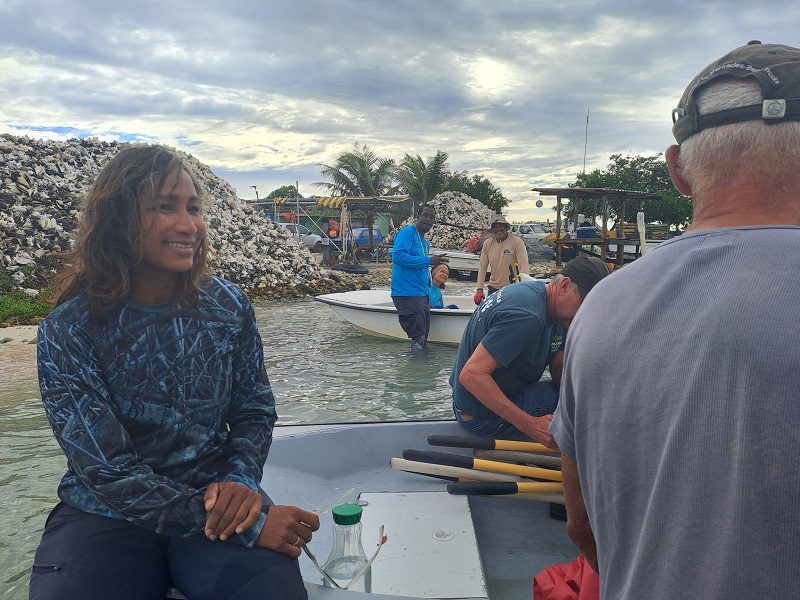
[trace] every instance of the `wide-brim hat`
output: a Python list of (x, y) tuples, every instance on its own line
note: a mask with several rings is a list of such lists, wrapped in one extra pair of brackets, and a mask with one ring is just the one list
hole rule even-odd
[[(711, 64), (698, 74), (687, 88), (673, 112), (673, 133), (678, 143), (705, 129), (738, 122), (760, 119), (769, 124), (800, 120), (800, 49), (784, 45), (762, 44), (758, 41), (751, 41), (747, 45), (737, 48)], [(696, 98), (700, 90), (723, 79), (746, 79), (755, 81), (760, 85), (763, 95), (763, 101), (757, 104), (732, 108), (702, 115), (698, 113)]]
[(510, 225), (506, 219), (503, 215), (495, 215), (490, 222), (489, 228), (491, 229), (494, 225), (498, 223), (502, 224), (506, 226), (506, 228), (510, 228)]

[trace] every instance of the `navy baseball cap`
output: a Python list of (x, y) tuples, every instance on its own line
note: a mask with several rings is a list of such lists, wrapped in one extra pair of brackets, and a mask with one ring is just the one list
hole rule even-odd
[(585, 300), (586, 296), (593, 287), (610, 273), (608, 266), (600, 258), (579, 255), (568, 262), (562, 270), (562, 275), (567, 277), (578, 286), (579, 292), (582, 300)]

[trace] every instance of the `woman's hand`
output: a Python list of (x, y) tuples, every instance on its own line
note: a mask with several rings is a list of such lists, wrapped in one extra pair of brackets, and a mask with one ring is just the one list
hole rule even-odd
[(301, 547), (312, 539), (312, 533), (319, 529), (319, 519), (317, 515), (293, 506), (274, 505), (270, 507), (265, 524), (256, 542), (257, 546), (266, 548), (281, 552), (295, 558), (301, 554)]
[(247, 530), (254, 525), (261, 511), (262, 505), (262, 499), (259, 493), (243, 485), (231, 482), (209, 484), (204, 497), (206, 512), (210, 511), (205, 527), (205, 535), (212, 540), (219, 539), (223, 542), (234, 533), (240, 534)]

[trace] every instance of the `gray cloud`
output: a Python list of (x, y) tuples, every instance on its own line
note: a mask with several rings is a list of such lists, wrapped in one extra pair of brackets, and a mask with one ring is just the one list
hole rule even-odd
[(766, 11), (744, 2), (676, 2), (567, 0), (558, 2), (452, 0), (376, 2), (311, 0), (150, 1), (122, 3), (87, 0), (65, 3), (54, 0), (6, 0), (0, 7), (3, 35), (0, 41), (0, 130), (37, 137), (95, 136), (125, 140), (156, 140), (189, 150), (249, 198), (256, 184), (262, 196), (279, 186), (300, 181), (304, 194), (318, 191), (309, 185), (321, 178), (318, 167), (357, 142), (370, 145), (380, 155), (400, 160), (405, 153), (427, 157), (440, 150), (450, 153), (450, 167), (489, 177), (512, 201), (511, 214), (534, 218), (552, 217), (549, 207), (536, 211), (531, 186), (567, 184), (583, 166), (587, 109), (589, 114), (586, 168), (604, 168), (610, 153), (655, 154), (671, 143), (669, 112), (687, 83), (706, 63), (751, 39), (796, 45), (800, 4), (779, 0)]

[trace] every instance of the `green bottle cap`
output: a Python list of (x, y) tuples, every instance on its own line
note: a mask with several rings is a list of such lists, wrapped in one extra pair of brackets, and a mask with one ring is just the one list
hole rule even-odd
[(362, 515), (362, 507), (356, 504), (344, 504), (333, 507), (332, 512), (334, 522), (339, 525), (353, 525), (359, 523)]

